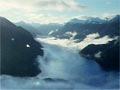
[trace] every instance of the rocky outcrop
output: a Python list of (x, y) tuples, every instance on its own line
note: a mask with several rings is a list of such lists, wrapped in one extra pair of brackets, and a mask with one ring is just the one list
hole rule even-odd
[(43, 52), (42, 47), (39, 43), (35, 41), (30, 33), (21, 27), (18, 27), (12, 23), (8, 20), (2, 17), (0, 17), (0, 43), (1, 41), (0, 47), (1, 55), (0, 64), (0, 68), (1, 72), (0, 74), (5, 74), (14, 76), (27, 77), (27, 76), (29, 77), (38, 75), (41, 71), (38, 67), (38, 62), (35, 60), (39, 54), (40, 55), (43, 56)]

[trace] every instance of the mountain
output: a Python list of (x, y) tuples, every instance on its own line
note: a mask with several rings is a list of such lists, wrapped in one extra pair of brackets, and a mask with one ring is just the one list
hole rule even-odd
[(76, 24), (77, 23), (82, 24), (86, 23), (86, 20), (82, 20), (75, 18), (73, 20), (72, 18), (69, 22), (69, 23)]
[(35, 41), (31, 34), (26, 30), (21, 27), (19, 27), (15, 25), (11, 22), (5, 18), (4, 17), (0, 17), (0, 38), (1, 36), (0, 40), (1, 44), (0, 45), (1, 48), (0, 49), (1, 53), (0, 66), (1, 73), (0, 74), (3, 75), (3, 74), (15, 76), (24, 77), (28, 77), (35, 76), (41, 72), (41, 71), (38, 67), (38, 62), (35, 60), (38, 55), (39, 55), (43, 56), (43, 52), (42, 47), (39, 43)]
[(34, 36), (38, 35), (37, 34), (41, 35), (40, 30), (39, 32), (36, 28), (32, 27), (33, 26), (29, 24), (22, 21), (15, 23), (15, 25), (20, 26), (27, 30), (29, 32)]
[(60, 24), (54, 23), (46, 24), (32, 23), (26, 23), (22, 21), (15, 24), (18, 26), (20, 26), (24, 28), (30, 32), (35, 36), (38, 35), (42, 35), (47, 36), (51, 31), (55, 31), (61, 27), (63, 26)]
[(103, 36), (108, 35), (108, 36), (113, 38), (114, 37), (118, 37), (114, 40), (109, 42), (110, 43), (104, 44), (98, 44), (100, 45), (91, 44), (87, 46), (83, 49), (80, 51), (80, 55), (82, 55), (82, 56), (92, 60), (95, 60), (100, 66), (103, 70), (108, 71), (118, 71), (120, 70), (119, 67), (120, 62), (119, 57), (119, 34), (120, 30), (119, 32), (120, 28), (119, 30), (120, 22), (120, 15), (116, 15), (116, 16), (109, 20), (105, 23), (100, 25), (100, 27), (99, 27), (100, 29), (96, 28), (95, 32), (96, 31), (101, 35), (99, 36)]
[(75, 23), (84, 24), (90, 24), (88, 23), (95, 24), (101, 24), (106, 22), (106, 20), (102, 19), (101, 19), (98, 17), (87, 17), (87, 18), (82, 20), (75, 18), (69, 21), (68, 23), (77, 24)]
[(55, 31), (63, 26), (62, 25), (62, 24), (53, 23), (45, 24), (33, 23), (30, 25), (34, 27), (41, 32), (43, 36), (44, 35), (47, 36), (51, 31)]
[(113, 22), (118, 21), (120, 24), (120, 15), (116, 15), (114, 18), (109, 20), (109, 21), (115, 23)]
[(108, 71), (118, 71), (120, 70), (119, 67), (120, 63), (119, 56), (119, 48), (120, 50), (119, 45), (119, 39), (111, 41), (109, 43), (105, 44), (97, 45), (91, 44), (86, 47), (82, 50), (80, 51), (80, 55), (82, 55), (82, 56), (92, 60), (94, 60), (100, 65), (103, 70)]
[(88, 17), (86, 21), (86, 23), (97, 24), (101, 24), (107, 22), (107, 20), (101, 19), (98, 17)]
[[(84, 21), (75, 19), (69, 22), (68, 22), (61, 28), (56, 32), (55, 31), (52, 35), (59, 38), (68, 38), (69, 40), (70, 36), (65, 34), (68, 32), (72, 32), (71, 33), (75, 32), (77, 33), (75, 37), (73, 38), (76, 39), (77, 39), (81, 41), (85, 38), (86, 38), (86, 36), (90, 34), (97, 33), (101, 36), (99, 37), (102, 37), (106, 35), (109, 35), (107, 36), (112, 37), (119, 36), (119, 24), (120, 26), (119, 20), (120, 16), (118, 15), (113, 18), (109, 20), (101, 20), (98, 18), (90, 18)], [(95, 23), (95, 22), (99, 22), (100, 23)]]

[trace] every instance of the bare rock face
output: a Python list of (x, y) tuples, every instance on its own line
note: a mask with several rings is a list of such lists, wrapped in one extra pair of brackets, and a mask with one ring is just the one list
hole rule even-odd
[(39, 55), (43, 56), (43, 52), (42, 47), (39, 43), (35, 41), (30, 33), (21, 27), (18, 27), (12, 23), (8, 20), (2, 17), (0, 17), (0, 52), (1, 50), (0, 67), (1, 75), (3, 74), (15, 76), (25, 77), (29, 77), (38, 75), (41, 71), (38, 67), (38, 62), (36, 60), (37, 56)]

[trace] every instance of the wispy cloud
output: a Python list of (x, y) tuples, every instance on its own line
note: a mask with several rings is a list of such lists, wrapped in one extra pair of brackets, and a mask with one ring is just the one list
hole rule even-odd
[(75, 0), (64, 0), (66, 1), (60, 0), (3, 0), (2, 2), (1, 0), (0, 7), (3, 7), (4, 5), (4, 9), (11, 8), (16, 9), (20, 9), (28, 11), (32, 10), (31, 11), (31, 12), (35, 10), (43, 10), (54, 11), (58, 11), (56, 12), (67, 10), (65, 11), (69, 10), (67, 11), (72, 10), (74, 10), (81, 11), (85, 9), (86, 7), (86, 6), (78, 4)]
[[(27, 21), (34, 21), (46, 23), (53, 21), (58, 22), (63, 22), (63, 20), (68, 19), (63, 14), (68, 12), (70, 13), (74, 13), (84, 11), (86, 8), (86, 6), (79, 4), (81, 3), (76, 2), (76, 0), (1, 0), (0, 5), (0, 15), (8, 18), (12, 19), (12, 21), (26, 20)], [(59, 14), (59, 13), (63, 16), (56, 15), (54, 14)]]
[(101, 18), (109, 18), (109, 19), (113, 18), (116, 14), (112, 13), (103, 13), (101, 16)]
[[(96, 3), (94, 2), (98, 0), (95, 0), (0, 0), (0, 16), (6, 17), (7, 18), (13, 21), (22, 21), (20, 20), (28, 21), (44, 23), (55, 22), (61, 23), (65, 21), (69, 21), (67, 20), (75, 17), (82, 18), (84, 18), (86, 16), (93, 16), (97, 17), (98, 16), (107, 17), (114, 14), (118, 13), (119, 10), (116, 8), (118, 4), (118, 0), (99, 0), (97, 1), (100, 3)], [(110, 4), (112, 5), (107, 5), (107, 3)], [(102, 7), (100, 6), (101, 4), (102, 6)]]
[(50, 10), (55, 11), (61, 11), (59, 12), (66, 11), (72, 11), (70, 10), (75, 11), (81, 11), (87, 8), (86, 7), (86, 6), (78, 4), (75, 0), (63, 0), (65, 1), (61, 0), (51, 0), (53, 1), (49, 0), (45, 0), (43, 1), (44, 0), (37, 2), (36, 5), (42, 9), (44, 10), (48, 10), (52, 11)]

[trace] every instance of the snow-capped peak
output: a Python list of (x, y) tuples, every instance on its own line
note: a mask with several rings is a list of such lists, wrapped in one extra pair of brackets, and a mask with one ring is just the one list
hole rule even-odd
[(76, 23), (87, 24), (85, 23), (89, 24), (87, 23), (96, 24), (101, 24), (105, 22), (107, 20), (103, 19), (102, 19), (98, 17), (86, 17), (85, 19), (81, 19), (75, 18), (71, 20), (70, 19), (70, 23)]

